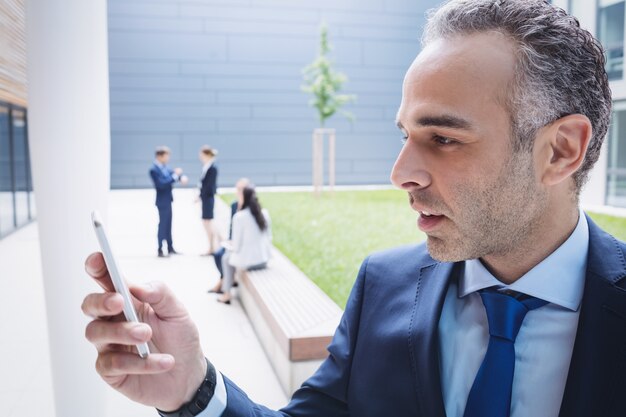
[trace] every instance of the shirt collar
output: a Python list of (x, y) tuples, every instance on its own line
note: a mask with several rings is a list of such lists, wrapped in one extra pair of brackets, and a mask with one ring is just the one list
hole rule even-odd
[(157, 160), (155, 160), (154, 163), (157, 167), (162, 168), (166, 167), (165, 166), (165, 164), (163, 164)]
[(579, 219), (576, 227), (568, 239), (551, 254), (511, 285), (504, 285), (493, 276), (478, 259), (474, 259), (465, 261), (465, 274), (460, 278), (458, 296), (463, 297), (473, 292), (492, 286), (499, 286), (505, 289), (516, 291), (559, 305), (573, 311), (579, 308), (583, 293), (589, 241), (589, 233), (587, 221), (583, 211), (579, 209)]

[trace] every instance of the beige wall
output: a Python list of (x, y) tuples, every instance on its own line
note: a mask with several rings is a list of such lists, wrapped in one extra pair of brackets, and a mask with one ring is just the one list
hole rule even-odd
[(26, 62), (26, 53), (24, 0), (0, 0), (0, 101), (6, 101), (26, 107), (27, 101)]

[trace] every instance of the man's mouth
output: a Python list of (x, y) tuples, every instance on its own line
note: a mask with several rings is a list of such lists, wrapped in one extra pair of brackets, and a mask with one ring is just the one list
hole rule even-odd
[(418, 226), (420, 230), (426, 233), (433, 230), (442, 222), (445, 217), (444, 215), (428, 212), (430, 211), (419, 211), (420, 215), (418, 219)]

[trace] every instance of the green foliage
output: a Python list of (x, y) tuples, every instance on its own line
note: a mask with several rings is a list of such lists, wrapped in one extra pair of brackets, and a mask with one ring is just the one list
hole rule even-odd
[(335, 71), (332, 67), (332, 62), (328, 57), (328, 53), (333, 49), (328, 39), (328, 30), (326, 25), (322, 24), (320, 31), (320, 48), (318, 57), (302, 71), (305, 84), (301, 87), (303, 91), (312, 94), (313, 98), (309, 102), (311, 106), (316, 108), (321, 126), (323, 127), (326, 120), (338, 112), (352, 120), (353, 116), (351, 113), (340, 110), (343, 105), (356, 99), (356, 95), (339, 94), (341, 87), (347, 80), (346, 75), (340, 72)]

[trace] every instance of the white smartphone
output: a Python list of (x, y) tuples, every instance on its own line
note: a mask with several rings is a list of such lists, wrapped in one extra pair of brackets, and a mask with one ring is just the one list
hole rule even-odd
[[(139, 322), (139, 320), (132, 302), (130, 293), (117, 265), (110, 246), (103, 224), (101, 217), (98, 211), (92, 211), (92, 223), (104, 257), (105, 262), (115, 289), (124, 298), (124, 306), (123, 311), (127, 321), (132, 322)], [(147, 343), (144, 343), (136, 345), (140, 357), (145, 358), (149, 355), (150, 351)]]

